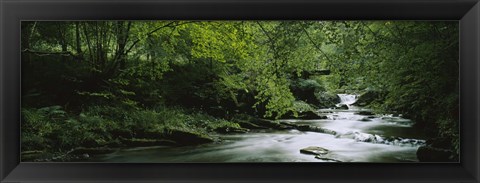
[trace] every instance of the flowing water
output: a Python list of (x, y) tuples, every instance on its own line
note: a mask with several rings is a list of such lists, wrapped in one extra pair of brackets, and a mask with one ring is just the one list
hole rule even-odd
[[(421, 133), (412, 128), (413, 122), (407, 119), (385, 115), (381, 116), (377, 115), (373, 116), (359, 115), (358, 112), (369, 110), (351, 106), (356, 100), (356, 95), (338, 94), (341, 100), (340, 104), (345, 104), (349, 106), (349, 110), (331, 109), (323, 109), (318, 111), (319, 114), (326, 115), (329, 119), (309, 120), (301, 120), (295, 119), (282, 121), (293, 123), (312, 125), (335, 131), (336, 135), (312, 132), (301, 132), (297, 130), (289, 130), (283, 131), (269, 130), (253, 131), (243, 134), (220, 135), (221, 142), (196, 146), (180, 147), (155, 147), (126, 149), (110, 154), (94, 157), (92, 161), (119, 162), (144, 162), (148, 163), (171, 162), (329, 162), (334, 160), (344, 162), (417, 162), (416, 151), (425, 142)], [(328, 149), (329, 153), (318, 159), (313, 155), (299, 153), (301, 148), (316, 146)]]

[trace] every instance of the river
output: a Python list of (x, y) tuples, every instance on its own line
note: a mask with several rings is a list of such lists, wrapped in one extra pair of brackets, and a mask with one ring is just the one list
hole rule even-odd
[[(379, 115), (369, 116), (357, 114), (361, 111), (369, 111), (369, 110), (350, 105), (356, 101), (357, 95), (338, 94), (342, 101), (338, 105), (347, 105), (350, 109), (322, 109), (318, 111), (319, 114), (326, 115), (329, 119), (309, 120), (287, 119), (282, 121), (293, 123), (312, 125), (335, 131), (336, 135), (312, 132), (303, 132), (296, 130), (259, 130), (241, 134), (219, 135), (221, 142), (196, 146), (178, 147), (154, 147), (125, 149), (109, 154), (93, 157), (91, 161), (114, 162), (150, 163), (181, 162), (333, 162), (417, 162), (416, 150), (425, 143), (424, 137), (421, 132), (417, 131), (412, 127), (413, 122), (407, 119), (390, 115)], [(300, 153), (300, 149), (310, 146), (315, 146), (328, 149), (329, 153), (316, 158), (314, 155)]]

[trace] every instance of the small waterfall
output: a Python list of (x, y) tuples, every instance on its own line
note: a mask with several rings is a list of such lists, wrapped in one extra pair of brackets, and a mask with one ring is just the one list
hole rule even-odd
[(336, 94), (338, 95), (340, 99), (340, 103), (336, 105), (343, 104), (350, 105), (356, 102), (357, 98), (357, 95), (345, 94)]

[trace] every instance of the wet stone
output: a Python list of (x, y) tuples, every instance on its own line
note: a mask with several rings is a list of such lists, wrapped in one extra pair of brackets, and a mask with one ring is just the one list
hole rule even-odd
[(326, 149), (321, 147), (315, 146), (311, 146), (306, 148), (300, 149), (300, 153), (306, 154), (321, 155), (326, 154), (330, 151)]
[(356, 112), (355, 114), (369, 116), (374, 115), (374, 113), (370, 111), (358, 111), (360, 112)]
[(342, 162), (342, 161), (334, 159), (323, 157), (319, 155), (315, 156), (316, 159), (318, 159), (322, 160), (326, 162)]
[(366, 122), (373, 121), (369, 118), (367, 117), (363, 117), (365, 118), (359, 119), (359, 121)]

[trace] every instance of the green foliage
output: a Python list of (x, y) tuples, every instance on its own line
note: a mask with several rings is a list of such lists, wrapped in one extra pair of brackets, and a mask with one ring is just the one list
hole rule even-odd
[(22, 150), (42, 150), (50, 148), (49, 143), (50, 145), (49, 139), (47, 137), (51, 136), (53, 132), (59, 128), (58, 124), (53, 120), (46, 116), (51, 112), (50, 111), (43, 109), (44, 110), (36, 109), (23, 109), (22, 112), (22, 118), (23, 116), (22, 125), (21, 137), (22, 141)]
[(440, 137), (446, 138), (451, 140), (451, 144), (453, 145), (453, 149), (457, 156), (460, 154), (460, 139), (459, 128), (458, 119), (441, 119), (436, 122), (439, 127), (439, 133)]
[(292, 84), (293, 86), (291, 87), (298, 87), (300, 89), (305, 90), (310, 89), (317, 90), (324, 90), (320, 84), (317, 81), (309, 79), (305, 80), (303, 79), (299, 79), (298, 84)]
[(266, 106), (265, 106), (267, 110), (264, 116), (267, 117), (275, 117), (279, 118), (282, 115), (289, 111), (293, 111), (293, 103), (295, 99), (291, 92), (289, 92), (288, 84), (286, 80), (281, 78), (270, 78), (265, 81), (265, 85), (260, 85), (258, 93), (255, 97), (258, 102), (254, 105), (258, 105), (266, 101)]
[[(289, 112), (309, 110), (309, 103), (321, 107), (327, 107), (335, 103), (337, 93), (362, 93), (369, 90), (377, 91), (382, 94), (370, 106), (380, 110), (401, 113), (417, 122), (417, 127), (425, 129), (430, 136), (440, 135), (452, 139), (458, 139), (459, 134), (455, 127), (458, 123), (458, 114), (453, 112), (458, 108), (458, 23), (445, 21), (212, 21), (105, 21), (71, 22), (36, 22), (22, 21), (22, 74), (22, 114), (25, 120), (25, 133), (21, 137), (34, 149), (47, 149), (51, 146), (66, 148), (78, 144), (102, 145), (116, 139), (110, 134), (120, 131), (134, 136), (146, 129), (157, 132), (173, 129), (186, 130), (201, 129), (198, 133), (205, 134), (214, 129), (222, 127), (238, 127), (233, 123), (208, 116), (212, 115), (228, 119), (233, 115), (241, 112), (260, 117), (277, 118)], [(309, 76), (304, 74), (327, 69), (331, 75)], [(182, 107), (210, 114), (185, 111)]]
[(300, 112), (315, 111), (315, 108), (313, 107), (309, 104), (305, 102), (301, 101), (295, 101), (293, 104), (293, 111), (296, 112)]
[(145, 110), (129, 109), (125, 109), (109, 106), (93, 106), (83, 111), (77, 116), (73, 115), (69, 115), (58, 106), (52, 106), (39, 109), (22, 109), (22, 115), (23, 119), (22, 126), (22, 151), (40, 150), (51, 151), (61, 151), (66, 152), (77, 147), (94, 147), (105, 146), (114, 143), (118, 143), (119, 139), (124, 138), (142, 138), (142, 134), (153, 133), (164, 135), (170, 131), (175, 130), (192, 133), (208, 138), (208, 134), (219, 128), (241, 128), (238, 124), (223, 119), (219, 119), (202, 113), (191, 113), (179, 108), (171, 108), (163, 106), (158, 106), (154, 109)]
[(23, 121), (22, 122), (22, 142), (24, 150), (46, 150), (50, 151), (61, 150), (67, 151), (80, 145), (87, 146), (97, 146), (102, 144), (111, 139), (107, 130), (115, 128), (116, 124), (112, 121), (106, 120), (99, 116), (88, 116), (82, 113), (78, 117), (70, 116), (58, 106), (51, 106), (38, 109), (26, 109), (22, 110)]

